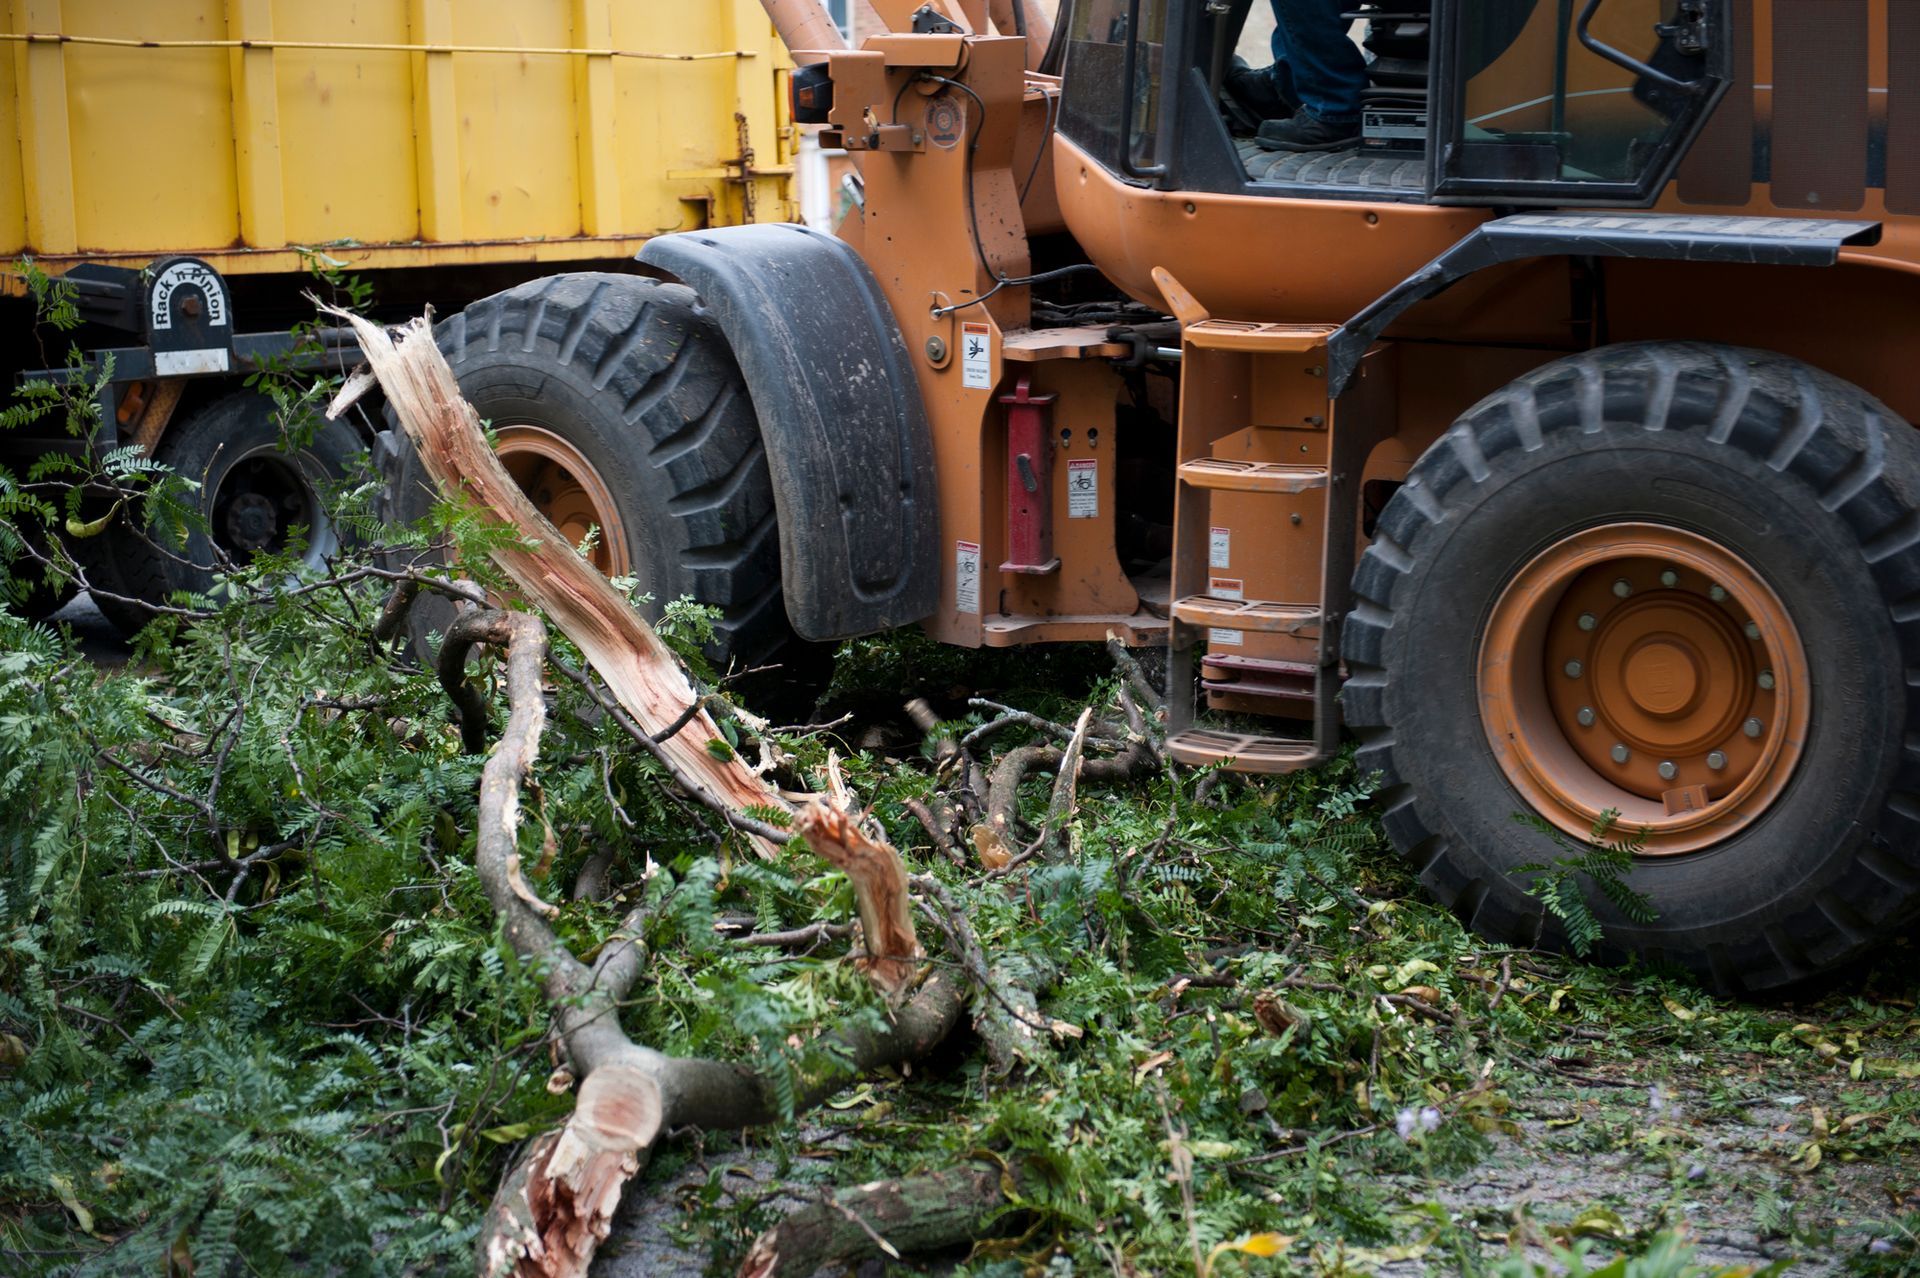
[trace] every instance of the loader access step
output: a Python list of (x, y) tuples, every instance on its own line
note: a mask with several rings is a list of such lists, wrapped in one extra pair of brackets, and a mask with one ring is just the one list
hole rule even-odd
[[(1348, 396), (1331, 396), (1326, 382), (1327, 328), (1191, 318), (1182, 328), (1184, 367), (1179, 433), (1168, 658), (1168, 755), (1183, 764), (1277, 775), (1314, 766), (1337, 754), (1340, 742), (1338, 623), (1348, 609), (1359, 518), (1359, 495), (1367, 459), (1391, 421), (1391, 377), (1384, 362), (1358, 378)], [(1277, 568), (1285, 557), (1320, 560), (1318, 578)], [(1211, 712), (1235, 717), (1196, 722), (1196, 692)]]
[(1239, 733), (1199, 727), (1190, 727), (1168, 736), (1166, 754), (1177, 762), (1191, 766), (1225, 763), (1229, 770), (1249, 773), (1280, 774), (1313, 767), (1329, 757), (1313, 741)]
[(1188, 484), (1213, 490), (1287, 494), (1294, 494), (1326, 488), (1329, 480), (1328, 471), (1323, 467), (1219, 458), (1204, 458), (1183, 463), (1178, 467), (1179, 478)]
[(1174, 619), (1192, 626), (1272, 633), (1310, 635), (1318, 632), (1321, 620), (1319, 608), (1257, 600), (1222, 599), (1206, 595), (1196, 595), (1177, 600), (1173, 605)]

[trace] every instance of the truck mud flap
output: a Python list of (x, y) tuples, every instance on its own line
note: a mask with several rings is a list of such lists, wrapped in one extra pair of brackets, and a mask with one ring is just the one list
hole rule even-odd
[(937, 492), (930, 429), (911, 360), (890, 307), (864, 262), (837, 238), (794, 224), (763, 224), (666, 235), (648, 242), (638, 259), (694, 288), (732, 345), (755, 406), (775, 491), (786, 607), (795, 631), (809, 640), (845, 638), (892, 628), (923, 618), (935, 609), (940, 581)]

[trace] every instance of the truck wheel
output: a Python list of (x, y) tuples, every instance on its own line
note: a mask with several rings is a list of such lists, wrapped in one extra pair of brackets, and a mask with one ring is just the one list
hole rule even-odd
[(1860, 389), (1782, 355), (1709, 345), (1636, 343), (1550, 363), (1472, 407), (1421, 459), (1386, 508), (1354, 579), (1358, 603), (1345, 625), (1346, 719), (1359, 732), (1361, 769), (1383, 773), (1384, 825), (1427, 886), (1479, 932), (1518, 945), (1565, 945), (1564, 932), (1514, 869), (1568, 854), (1516, 816), (1536, 814), (1581, 848), (1603, 812), (1617, 810), (1615, 835), (1644, 834), (1625, 881), (1658, 916), (1637, 922), (1590, 889), (1585, 894), (1604, 929), (1603, 955), (1678, 963), (1720, 990), (1758, 992), (1790, 985), (1862, 954), (1920, 908), (1920, 736), (1907, 737), (1920, 687), (1920, 443), (1907, 423)]
[(248, 390), (226, 396), (177, 419), (162, 437), (153, 455), (180, 476), (198, 483), (199, 512), (206, 527), (189, 530), (183, 546), (166, 553), (118, 528), (75, 545), (92, 579), (105, 589), (136, 602), (94, 595), (101, 612), (126, 634), (132, 634), (155, 616), (143, 603), (163, 603), (176, 591), (204, 592), (214, 585), (221, 556), (243, 567), (258, 553), (284, 553), (297, 530), (305, 540), (303, 564), (318, 569), (339, 549), (340, 539), (323, 504), (324, 487), (345, 477), (353, 458), (365, 449), (361, 436), (346, 422), (323, 423), (309, 445), (287, 453), (272, 400)]
[[(502, 463), (537, 507), (576, 546), (598, 529), (591, 558), (607, 575), (632, 577), (652, 600), (642, 609), (652, 620), (668, 602), (687, 595), (721, 610), (710, 657), (750, 665), (773, 653), (790, 636), (782, 597), (773, 491), (752, 403), (726, 340), (687, 287), (638, 276), (580, 273), (534, 281), (477, 302), (440, 325), (435, 333), (465, 396), (496, 434)], [(395, 517), (408, 522), (427, 514), (435, 494), (412, 449), (393, 439)], [(443, 632), (452, 610), (438, 598), (421, 598), (413, 612), (416, 646), (424, 655), (426, 632)]]

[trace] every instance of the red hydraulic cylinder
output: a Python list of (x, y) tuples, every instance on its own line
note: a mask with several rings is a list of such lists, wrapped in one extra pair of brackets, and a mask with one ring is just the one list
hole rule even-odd
[(1029, 377), (1020, 377), (1013, 392), (999, 397), (999, 402), (1007, 407), (1007, 561), (1000, 564), (1001, 571), (1034, 574), (1052, 573), (1060, 566), (1052, 551), (1053, 537), (1051, 468), (1051, 407), (1058, 396), (1051, 394), (1032, 395)]

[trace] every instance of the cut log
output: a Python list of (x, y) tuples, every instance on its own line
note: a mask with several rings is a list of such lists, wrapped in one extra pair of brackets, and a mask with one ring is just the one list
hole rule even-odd
[[(352, 313), (326, 308), (352, 326), (373, 372), (429, 476), (445, 496), (470, 500), (483, 514), (522, 532), (524, 541), (494, 549), (490, 556), (528, 601), (545, 611), (579, 648), (625, 710), (645, 729), (656, 734), (676, 721), (698, 697), (679, 661), (609, 581), (578, 555), (524, 495), (495, 456), (473, 409), (465, 400), (424, 316), (390, 332)], [(785, 802), (728, 749), (708, 747), (724, 739), (709, 714), (700, 709), (686, 727), (661, 743), (683, 773), (721, 805), (742, 809), (755, 806), (786, 809)], [(337, 418), (365, 387), (348, 383), (328, 411)]]
[(740, 1278), (805, 1278), (824, 1266), (886, 1256), (893, 1258), (974, 1241), (991, 1231), (993, 1219), (1007, 1210), (1006, 1174), (997, 1168), (971, 1167), (869, 1184), (844, 1190), (821, 1202), (799, 1209), (755, 1240), (739, 1271)]

